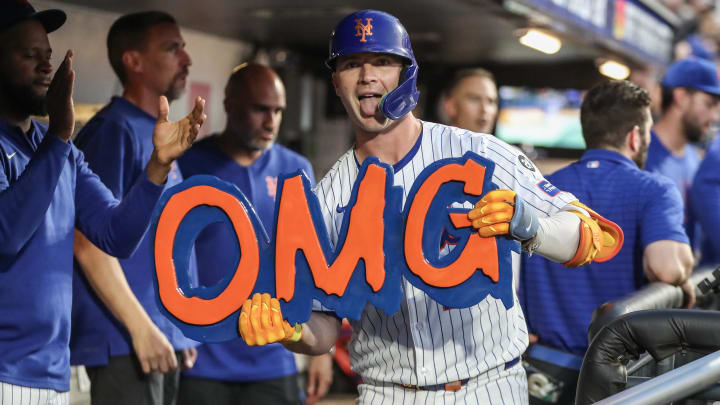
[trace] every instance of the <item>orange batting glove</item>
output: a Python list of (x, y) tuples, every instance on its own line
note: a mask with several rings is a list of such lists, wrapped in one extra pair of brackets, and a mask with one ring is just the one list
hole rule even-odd
[(475, 204), (475, 208), (468, 212), (468, 218), (481, 237), (491, 237), (499, 235), (509, 235), (515, 239), (521, 241), (531, 239), (537, 233), (538, 221), (532, 210), (527, 208), (524, 203), (514, 191), (501, 189), (488, 192), (482, 199)]
[(300, 324), (296, 324), (293, 328), (287, 321), (283, 320), (279, 302), (276, 298), (271, 298), (269, 294), (265, 293), (261, 294), (257, 293), (250, 299), (246, 300), (242, 307), (239, 319), (239, 330), (242, 337), (248, 346), (262, 346), (276, 342), (283, 343), (298, 342), (302, 336), (302, 328)]

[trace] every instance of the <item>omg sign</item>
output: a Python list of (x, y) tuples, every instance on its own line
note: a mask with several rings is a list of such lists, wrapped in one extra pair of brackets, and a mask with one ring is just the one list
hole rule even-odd
[[(166, 316), (190, 338), (210, 342), (238, 338), (238, 318), (242, 303), (256, 292), (266, 292), (280, 300), (284, 317), (292, 324), (308, 321), (315, 302), (343, 317), (358, 319), (368, 303), (390, 314), (399, 310), (403, 294), (403, 278), (446, 307), (459, 308), (475, 305), (490, 295), (509, 308), (513, 305), (511, 251), (519, 252), (519, 243), (505, 237), (481, 238), (467, 219), (468, 204), (473, 205), (487, 192), (497, 188), (491, 181), (494, 163), (468, 151), (463, 157), (438, 161), (427, 167), (416, 180), (403, 207), (401, 188), (393, 185), (393, 169), (374, 158), (365, 159), (355, 182), (336, 242), (331, 244), (317, 197), (312, 193), (308, 179), (301, 171), (279, 178), (272, 238), (267, 237), (264, 226), (245, 196), (233, 185), (211, 176), (195, 176), (167, 191), (156, 208), (153, 223), (157, 298)], [(237, 243), (235, 251), (217, 253), (235, 256), (236, 266), (225, 269), (225, 277), (213, 286), (192, 285), (188, 270), (195, 239), (205, 227), (218, 222), (229, 224)], [(198, 263), (198, 271), (203, 272), (203, 263)]]

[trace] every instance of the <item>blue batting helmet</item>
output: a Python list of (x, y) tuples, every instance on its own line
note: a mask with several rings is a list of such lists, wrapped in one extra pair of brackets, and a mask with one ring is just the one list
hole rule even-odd
[(417, 104), (419, 92), (416, 87), (418, 68), (411, 46), (408, 33), (397, 18), (385, 12), (374, 10), (363, 10), (348, 15), (339, 22), (331, 34), (330, 45), (330, 54), (325, 63), (328, 68), (334, 71), (337, 58), (344, 55), (362, 52), (385, 53), (399, 56), (405, 60), (407, 64), (402, 82), (395, 89), (384, 96), (381, 101), (379, 107), (385, 116), (393, 120), (397, 120), (412, 110)]

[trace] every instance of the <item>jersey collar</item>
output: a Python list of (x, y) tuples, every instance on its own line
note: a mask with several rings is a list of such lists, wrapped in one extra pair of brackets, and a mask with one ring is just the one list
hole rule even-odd
[(155, 122), (157, 118), (152, 116), (137, 105), (128, 100), (123, 97), (119, 96), (113, 96), (111, 99), (111, 104), (119, 106), (123, 113), (134, 114), (148, 120)]
[(636, 163), (630, 159), (615, 151), (604, 149), (587, 149), (580, 159), (581, 162), (585, 162), (595, 160), (601, 160), (608, 161), (628, 166), (637, 169), (639, 169)]
[[(420, 148), (422, 142), (424, 129), (424, 125), (421, 125), (421, 131), (415, 143), (411, 149), (405, 156), (392, 166), (394, 173), (396, 173), (404, 168), (412, 159), (417, 153)], [(361, 166), (353, 147), (353, 157), (358, 168)]]

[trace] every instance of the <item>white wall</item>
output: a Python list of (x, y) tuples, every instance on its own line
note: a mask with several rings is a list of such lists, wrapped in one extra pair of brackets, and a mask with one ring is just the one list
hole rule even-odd
[[(107, 56), (106, 39), (109, 28), (120, 14), (52, 1), (33, 1), (34, 7), (39, 10), (50, 8), (60, 8), (68, 14), (68, 20), (59, 30), (48, 35), (53, 49), (53, 67), (57, 66), (67, 49), (73, 49), (76, 80), (74, 91), (75, 103), (106, 104), (112, 95), (120, 95), (122, 88), (119, 81), (110, 67)], [(189, 89), (193, 82), (207, 84), (211, 92), (207, 102), (208, 121), (203, 133), (221, 131), (225, 125), (225, 116), (222, 103), (224, 86), (232, 68), (243, 61), (249, 55), (251, 48), (250, 44), (237, 40), (224, 38), (185, 28), (181, 28), (183, 36), (187, 44), (186, 49), (193, 62), (189, 74), (187, 92), (171, 105), (171, 118), (176, 119), (186, 114), (189, 110)]]

